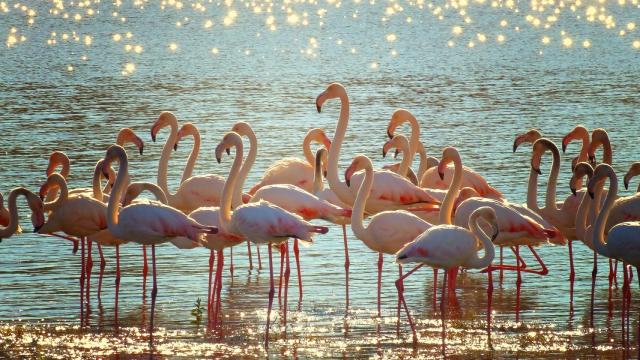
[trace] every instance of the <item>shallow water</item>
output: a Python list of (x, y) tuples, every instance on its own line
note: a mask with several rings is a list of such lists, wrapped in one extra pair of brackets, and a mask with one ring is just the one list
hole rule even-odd
[[(204, 139), (196, 172), (228, 173), (230, 158), (219, 165), (213, 160), (213, 148), (235, 121), (249, 121), (260, 138), (259, 158), (247, 182), (250, 187), (272, 162), (284, 156), (302, 156), (299, 147), (305, 132), (314, 125), (333, 132), (339, 109), (335, 100), (326, 104), (322, 114), (316, 114), (314, 99), (330, 81), (345, 84), (351, 100), (351, 117), (341, 157), (342, 170), (356, 153), (365, 153), (379, 165), (386, 124), (394, 108), (405, 107), (421, 121), (422, 138), (430, 154), (438, 157), (443, 146), (457, 145), (464, 163), (482, 174), (511, 201), (524, 202), (530, 151), (525, 147), (512, 154), (511, 147), (514, 135), (534, 126), (557, 143), (577, 123), (608, 129), (613, 143), (615, 169), (621, 173), (638, 157), (637, 138), (640, 129), (639, 54), (631, 43), (639, 34), (626, 25), (638, 17), (637, 4), (603, 4), (616, 21), (615, 29), (585, 19), (586, 3), (572, 13), (568, 3), (548, 30), (526, 22), (530, 4), (516, 4), (518, 10), (472, 3), (464, 12), (473, 20), (467, 25), (456, 7), (442, 3), (404, 3), (390, 15), (387, 7), (397, 3), (285, 3), (272, 6), (278, 29), (271, 31), (266, 23), (268, 3), (259, 14), (244, 4), (203, 3), (205, 13), (189, 1), (181, 10), (158, 3), (91, 4), (100, 13), (89, 16), (76, 5), (65, 4), (70, 19), (49, 13), (50, 3), (34, 4), (37, 15), (31, 27), (16, 1), (7, 1), (8, 13), (0, 12), (0, 34), (24, 34), (28, 39), (0, 50), (0, 131), (5, 134), (0, 159), (3, 193), (20, 184), (35, 191), (43, 180), (49, 152), (63, 149), (72, 158), (71, 186), (88, 186), (91, 169), (122, 126), (133, 127), (146, 142), (144, 155), (130, 154), (131, 173), (135, 180), (154, 180), (161, 146), (150, 141), (149, 128), (161, 110), (173, 110), (181, 121), (195, 121)], [(157, 346), (150, 350), (146, 330), (150, 300), (142, 298), (140, 246), (127, 245), (122, 248), (119, 329), (113, 325), (114, 250), (104, 249), (107, 260), (101, 305), (95, 297), (99, 262), (95, 251), (89, 326), (79, 330), (78, 278), (80, 258), (66, 241), (24, 234), (2, 241), (0, 267), (0, 355), (61, 358), (155, 353), (164, 357), (264, 357), (262, 345), (269, 281), (268, 271), (249, 270), (244, 245), (234, 251), (234, 276), (225, 271), (222, 295), (223, 325), (218, 333), (207, 332), (206, 319), (196, 324), (190, 313), (197, 299), (206, 297), (208, 253), (203, 249), (182, 252), (169, 245), (158, 246)], [(593, 320), (590, 313), (591, 253), (577, 242), (575, 298), (570, 312), (567, 248), (546, 246), (538, 250), (549, 268), (548, 276), (524, 275), (519, 323), (515, 323), (515, 275), (506, 273), (502, 287), (494, 273), (493, 322), (489, 339), (486, 329), (486, 275), (471, 271), (459, 277), (459, 310), (448, 313), (445, 354), (458, 357), (635, 357), (639, 308), (632, 304), (630, 348), (621, 346), (620, 289), (614, 290), (610, 314), (605, 260), (600, 261)], [(407, 304), (418, 322), (419, 344), (414, 349), (405, 317), (399, 338), (395, 326), (397, 267), (386, 256), (383, 279), (383, 318), (376, 319), (376, 256), (350, 234), (350, 309), (345, 317), (344, 262), (341, 227), (331, 226), (329, 233), (301, 252), (305, 295), (299, 305), (294, 264), (290, 285), (288, 326), (283, 328), (276, 304), (269, 353), (274, 357), (441, 357), (440, 306), (433, 303), (433, 273), (425, 268), (406, 280)], [(572, 144), (566, 153), (558, 188), (559, 199), (569, 195), (567, 161), (578, 152), (578, 144)], [(308, 13), (309, 25), (287, 23), (282, 7)], [(191, 148), (187, 139), (173, 155), (172, 166), (179, 168)], [(239, 14), (227, 27), (223, 23), (231, 8)], [(574, 40), (570, 48), (563, 47), (561, 30)], [(172, 169), (169, 184), (177, 185), (180, 169)], [(141, 55), (125, 49), (126, 44), (143, 46)], [(439, 5), (446, 15), (442, 21), (431, 14)], [(462, 35), (453, 34), (453, 26), (463, 26)], [(543, 35), (552, 38), (549, 46), (540, 42)], [(85, 14), (80, 22), (73, 19), (75, 12)], [(266, 248), (262, 248), (262, 264), (266, 266)], [(543, 172), (549, 172), (549, 160), (545, 158)], [(213, 19), (213, 27), (204, 28), (207, 19)], [(547, 4), (545, 17), (555, 8)], [(321, 19), (317, 9), (328, 10)]]

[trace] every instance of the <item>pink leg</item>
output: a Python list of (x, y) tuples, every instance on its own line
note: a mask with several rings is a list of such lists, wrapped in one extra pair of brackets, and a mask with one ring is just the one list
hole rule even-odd
[(151, 294), (152, 298), (151, 314), (150, 325), (150, 342), (152, 345), (153, 341), (154, 319), (156, 299), (157, 295), (157, 279), (156, 264), (155, 245), (151, 245), (152, 251), (152, 269), (153, 285)]
[[(220, 315), (221, 303), (222, 277), (223, 270), (224, 266), (224, 259), (223, 250), (218, 250), (218, 262), (220, 269), (219, 273), (217, 277), (217, 302), (215, 306), (215, 317), (214, 321), (216, 324), (220, 324), (222, 318)], [(217, 320), (220, 316), (220, 321)]]
[(249, 260), (249, 269), (252, 270), (253, 270), (252, 256), (251, 249), (251, 245), (250, 241), (247, 241), (248, 258)]
[(618, 260), (615, 260), (614, 263), (614, 269), (613, 280), (615, 289), (619, 288), (618, 287), (617, 278), (617, 274)]
[(290, 262), (289, 255), (288, 240), (285, 244), (286, 268), (284, 274), (285, 283), (284, 288), (284, 315), (283, 317), (285, 329), (286, 329), (287, 321), (287, 306), (288, 292), (288, 288), (290, 273)]
[(284, 248), (284, 244), (281, 244), (279, 248), (280, 254), (280, 270), (279, 285), (278, 296), (279, 304), (281, 307), (282, 287), (284, 279), (284, 254), (285, 256)]
[[(297, 269), (298, 282), (299, 290), (299, 303), (301, 303), (302, 302), (303, 292), (300, 263), (298, 239), (294, 239), (294, 243), (293, 247), (294, 253)], [(288, 243), (287, 245), (287, 256), (288, 254)]]
[(233, 247), (231, 247), (230, 250), (230, 265), (229, 269), (231, 277), (235, 276), (234, 275), (233, 255)]
[(446, 295), (445, 294), (448, 290), (447, 286), (448, 276), (449, 271), (445, 270), (444, 275), (442, 287), (441, 300), (440, 306), (442, 326), (442, 334), (441, 332), (442, 340), (442, 346), (443, 356), (445, 355), (446, 349), (445, 345), (446, 339), (446, 317), (445, 313), (446, 309), (445, 300)]
[(268, 349), (269, 339), (269, 334), (270, 316), (272, 308), (274, 293), (275, 293), (274, 286), (273, 272), (272, 255), (272, 250), (270, 244), (268, 247), (269, 260), (270, 274), (270, 286), (269, 297), (267, 317), (267, 321), (265, 333), (265, 348)]
[(143, 253), (143, 271), (142, 275), (143, 275), (142, 293), (143, 301), (146, 297), (146, 282), (148, 271), (148, 267), (147, 254), (146, 245), (142, 245)]
[[(500, 266), (501, 266), (499, 274), (499, 285), (502, 286), (503, 282), (503, 275), (504, 275), (502, 267), (503, 265), (503, 246), (500, 246)], [(490, 270), (489, 273), (491, 272)]]
[(398, 293), (397, 314), (396, 331), (398, 338), (400, 335), (400, 317), (401, 303), (400, 294), (404, 291), (403, 284), (403, 280), (402, 282), (403, 276), (402, 266), (400, 263), (398, 266), (399, 272), (399, 276), (398, 280), (400, 281), (399, 286), (398, 288), (397, 286)]
[(570, 303), (572, 307), (573, 302), (574, 282), (575, 278), (575, 274), (573, 258), (572, 241), (573, 240), (568, 240), (568, 247), (570, 266), (570, 273), (569, 277), (570, 285)]
[(516, 255), (518, 264), (517, 269), (516, 291), (516, 322), (519, 322), (520, 304), (520, 296), (522, 280), (521, 273), (520, 259), (519, 250), (519, 246), (516, 246)]
[(219, 297), (220, 292), (221, 288), (221, 284), (220, 280), (224, 270), (224, 266), (220, 252), (218, 251), (217, 256), (218, 254), (218, 261), (216, 266), (216, 270), (213, 282), (214, 282), (212, 294), (212, 307), (213, 327), (217, 326), (217, 313)]
[(346, 226), (342, 224), (343, 236), (344, 247), (345, 261), (344, 265), (345, 271), (345, 276), (346, 296), (346, 308), (348, 311), (349, 305), (349, 270), (350, 264), (347, 239)]
[(404, 291), (403, 281), (409, 276), (423, 266), (423, 264), (419, 264), (411, 270), (398, 279), (395, 283), (398, 293), (400, 301), (402, 304), (406, 313), (410, 326), (412, 330), (413, 338), (413, 342), (416, 343), (417, 341), (417, 335), (414, 323), (413, 322), (405, 300), (403, 295)]
[(80, 240), (81, 244), (81, 274), (79, 279), (80, 283), (80, 300), (81, 320), (81, 326), (85, 325), (84, 324), (84, 296), (85, 274), (86, 269), (85, 260), (85, 238), (81, 236)]
[(378, 317), (381, 317), (381, 280), (382, 274), (383, 258), (383, 254), (379, 252), (378, 263), (378, 286), (377, 299), (377, 303)]
[(437, 286), (438, 280), (438, 270), (437, 268), (433, 268), (433, 302), (434, 310), (437, 303), (437, 292), (438, 284)]
[(87, 266), (86, 275), (87, 273), (86, 280), (87, 284), (86, 285), (86, 300), (88, 305), (89, 305), (90, 299), (90, 288), (91, 274), (93, 265), (92, 256), (92, 243), (93, 242), (88, 239), (87, 240), (87, 261), (86, 268)]
[(258, 244), (256, 244), (256, 249), (258, 261), (258, 270), (262, 270), (262, 264), (261, 259), (260, 248)]
[(621, 316), (622, 332), (622, 346), (626, 348), (626, 332), (625, 334), (626, 328), (625, 323), (626, 317), (627, 295), (627, 289), (629, 280), (628, 278), (627, 267), (624, 263), (622, 268), (623, 272), (623, 277), (622, 300)]
[(613, 263), (612, 259), (609, 259), (609, 275), (608, 279), (609, 283), (608, 292), (608, 307), (609, 315), (611, 315), (613, 310), (612, 294), (613, 276)]
[(213, 272), (214, 256), (214, 250), (210, 250), (209, 265), (208, 289), (207, 296), (207, 302), (208, 302), (207, 306), (208, 312), (209, 322), (211, 322), (212, 308), (212, 276)]
[(121, 277), (120, 270), (120, 260), (119, 245), (116, 245), (116, 267), (115, 288), (115, 322), (117, 327), (118, 319), (118, 309), (119, 293), (120, 281)]
[(597, 272), (597, 254), (594, 250), (593, 255), (593, 265), (592, 276), (591, 297), (591, 326), (593, 326), (594, 305), (595, 287), (596, 278)]
[(99, 278), (98, 291), (98, 295), (97, 295), (99, 303), (101, 302), (101, 291), (104, 272), (105, 267), (106, 263), (100, 243), (97, 243), (97, 245), (100, 257), (100, 269)]
[(493, 282), (492, 271), (490, 271), (492, 270), (488, 271), (488, 276), (487, 297), (487, 332), (490, 339), (491, 333), (491, 329), (492, 311), (491, 313), (492, 305), (492, 304)]

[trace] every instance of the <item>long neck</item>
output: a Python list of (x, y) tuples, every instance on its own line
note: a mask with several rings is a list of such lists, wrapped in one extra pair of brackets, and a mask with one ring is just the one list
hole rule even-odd
[(539, 213), (541, 209), (538, 205), (537, 200), (538, 180), (538, 176), (537, 171), (536, 173), (532, 167), (530, 171), (528, 183), (527, 198), (527, 207), (535, 212)]
[(617, 196), (618, 184), (617, 178), (610, 167), (607, 170), (607, 175), (610, 180), (609, 188), (602, 211), (597, 216), (593, 233), (593, 241), (595, 250), (600, 254), (609, 258), (610, 253), (604, 238), (604, 233), (605, 227), (609, 214)]
[(422, 179), (422, 177), (426, 171), (428, 167), (428, 161), (424, 147), (425, 146), (419, 146), (417, 153), (418, 153), (420, 158), (417, 176), (418, 179)]
[(238, 180), (243, 160), (243, 146), (241, 142), (236, 145), (236, 155), (231, 168), (227, 179), (223, 188), (221, 204), (220, 205), (220, 209), (218, 213), (219, 219), (219, 225), (221, 226), (225, 233), (228, 233), (228, 227), (231, 217), (232, 196)]
[(194, 126), (194, 130), (192, 134), (194, 139), (194, 143), (192, 149), (188, 158), (187, 163), (183, 171), (182, 177), (180, 183), (182, 184), (185, 180), (189, 179), (192, 175), (195, 164), (199, 155), (201, 140), (199, 131)]
[(140, 193), (144, 191), (148, 191), (149, 192), (154, 196), (156, 200), (164, 204), (168, 204), (168, 201), (165, 194), (159, 186), (155, 184), (148, 182), (139, 182), (135, 185), (140, 187)]
[(92, 181), (92, 185), (93, 197), (98, 200), (100, 201), (104, 201), (104, 196), (103, 191), (101, 187), (101, 182), (102, 164), (105, 160), (101, 160), (96, 164)]
[(123, 151), (119, 158), (119, 167), (113, 189), (110, 196), (107, 211), (107, 224), (110, 231), (113, 232), (117, 228), (118, 222), (118, 208), (120, 205), (123, 192), (125, 189), (128, 176), (128, 160), (125, 153)]
[(463, 171), (461, 161), (459, 157), (454, 160), (454, 175), (450, 186), (446, 194), (440, 209), (439, 216), (439, 220), (440, 224), (452, 224), (452, 217), (453, 209), (456, 198), (457, 198), (461, 188)]
[(243, 204), (242, 200), (243, 188), (245, 181), (252, 167), (255, 162), (257, 155), (258, 146), (257, 139), (255, 134), (252, 130), (248, 129), (246, 136), (248, 137), (250, 146), (246, 159), (242, 164), (234, 189), (232, 201), (232, 205), (234, 209), (242, 205)]
[(406, 177), (408, 173), (408, 171), (411, 166), (412, 161), (413, 157), (413, 153), (410, 153), (410, 151), (409, 147), (405, 146), (401, 146), (402, 158), (402, 160), (400, 164), (398, 172), (401, 176)]
[(324, 186), (322, 172), (322, 156), (319, 155), (321, 154), (317, 154), (317, 155), (314, 162), (314, 172), (313, 189), (312, 187), (313, 194), (317, 194), (321, 191), (323, 190)]
[(0, 239), (9, 237), (13, 235), (17, 231), (18, 227), (19, 218), (17, 208), (17, 197), (20, 195), (24, 195), (26, 198), (27, 190), (23, 188), (16, 188), (9, 193), (8, 200), (8, 205), (10, 216), (8, 225), (4, 228), (0, 228)]
[(585, 131), (582, 135), (581, 137), (582, 143), (578, 157), (577, 163), (583, 162), (586, 162), (588, 159), (588, 152), (590, 144), (590, 140), (588, 132)]
[(560, 210), (556, 208), (556, 203), (557, 181), (558, 177), (560, 168), (560, 157), (558, 149), (554, 147), (551, 147), (550, 150), (552, 154), (552, 165), (548, 180), (546, 197), (545, 200), (545, 208), (547, 209)]
[(469, 267), (478, 268), (485, 268), (491, 264), (495, 256), (495, 249), (493, 244), (490, 238), (480, 227), (478, 223), (480, 219), (479, 213), (475, 212), (471, 218), (470, 217), (469, 226), (471, 231), (475, 236), (483, 244), (484, 250), (484, 256), (478, 259), (476, 251), (475, 257), (468, 261), (466, 265)]
[(611, 165), (612, 163), (612, 150), (610, 141), (608, 137), (604, 137), (602, 141), (603, 151), (603, 163), (605, 163)]
[(349, 190), (345, 183), (339, 180), (338, 171), (338, 163), (342, 144), (348, 124), (349, 116), (349, 103), (348, 96), (345, 94), (340, 97), (341, 103), (340, 117), (336, 128), (333, 141), (329, 151), (328, 162), (328, 172), (327, 177), (330, 188), (338, 197), (342, 201), (347, 204), (354, 204), (354, 196)]
[[(60, 164), (62, 168), (61, 169), (60, 173), (64, 179), (68, 179), (70, 172), (70, 164), (69, 159), (65, 154)], [(56, 198), (58, 194), (58, 190), (59, 189), (55, 188), (48, 191), (48, 192), (45, 199), (45, 204), (48, 203), (53, 202)]]
[(53, 211), (57, 209), (67, 200), (68, 196), (68, 189), (67, 184), (63, 176), (55, 177), (51, 180), (55, 186), (60, 189), (60, 194), (55, 201), (51, 202), (44, 203), (44, 211)]
[(410, 142), (410, 152), (405, 155), (409, 156), (412, 160), (418, 150), (420, 139), (419, 141), (420, 135), (420, 127), (416, 118), (412, 114), (406, 119), (410, 123), (411, 129), (411, 134), (409, 144)]
[(590, 196), (585, 192), (583, 196), (577, 211), (576, 216), (575, 222), (576, 236), (578, 239), (585, 240), (584, 237), (587, 225), (587, 216), (590, 212), (590, 209), (593, 208), (592, 204), (592, 200)]
[(369, 197), (373, 182), (374, 175), (372, 165), (365, 166), (363, 181), (359, 189), (352, 209), (351, 228), (356, 237), (366, 243), (366, 242), (370, 241), (371, 237), (368, 228), (364, 227), (363, 221), (366, 203)]
[(168, 198), (171, 198), (173, 194), (171, 194), (168, 188), (167, 178), (168, 166), (171, 155), (171, 152), (175, 143), (177, 136), (177, 123), (172, 121), (170, 124), (170, 134), (165, 143), (163, 147), (162, 153), (159, 162), (157, 177), (157, 182), (158, 184), (166, 194)]
[(312, 142), (311, 136), (306, 136), (304, 137), (302, 146), (303, 152), (305, 158), (309, 164), (309, 165), (313, 166), (314, 162), (314, 157), (311, 148), (311, 140)]

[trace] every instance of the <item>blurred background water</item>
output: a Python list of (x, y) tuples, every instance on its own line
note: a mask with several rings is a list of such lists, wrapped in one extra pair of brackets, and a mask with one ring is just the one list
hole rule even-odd
[[(428, 154), (439, 157), (443, 146), (457, 146), (465, 164), (482, 174), (511, 201), (525, 202), (530, 152), (527, 146), (512, 154), (513, 136), (534, 126), (556, 143), (577, 124), (606, 128), (612, 138), (615, 171), (624, 172), (638, 157), (637, 137), (640, 129), (639, 34), (634, 25), (639, 13), (637, 2), (623, 2), (413, 2), (204, 2), (148, 1), (19, 3), (11, 0), (0, 3), (0, 32), (7, 43), (0, 50), (0, 130), (4, 136), (0, 157), (3, 194), (20, 185), (36, 191), (43, 180), (49, 153), (64, 150), (72, 159), (70, 187), (88, 186), (93, 167), (121, 127), (132, 127), (146, 142), (144, 156), (130, 152), (132, 179), (154, 181), (165, 132), (160, 134), (158, 145), (150, 141), (149, 128), (161, 110), (174, 111), (179, 120), (197, 123), (204, 139), (196, 173), (227, 174), (231, 161), (215, 162), (212, 149), (235, 121), (249, 121), (259, 138), (259, 156), (246, 184), (251, 187), (271, 163), (285, 156), (301, 156), (301, 140), (310, 127), (323, 127), (332, 137), (340, 104), (328, 102), (318, 115), (313, 100), (333, 80), (345, 84), (351, 100), (351, 118), (341, 156), (341, 170), (357, 152), (367, 154), (380, 167), (385, 161), (379, 156), (390, 114), (399, 106), (408, 109), (419, 119)], [(150, 300), (141, 301), (141, 247), (123, 246), (119, 332), (113, 328), (114, 251), (108, 248), (102, 305), (95, 298), (98, 263), (94, 252), (93, 294), (89, 329), (77, 330), (79, 257), (65, 241), (33, 235), (24, 220), (25, 233), (3, 241), (0, 248), (0, 352), (8, 356), (32, 356), (39, 350), (52, 357), (136, 355), (149, 352), (144, 336)], [(298, 306), (295, 276), (290, 291), (291, 320), (285, 331), (275, 319), (270, 355), (277, 357), (383, 357), (440, 356), (439, 309), (432, 301), (432, 271), (422, 270), (407, 281), (406, 296), (421, 335), (420, 346), (412, 348), (406, 322), (398, 339), (395, 332), (395, 279), (398, 274), (391, 257), (385, 257), (382, 321), (375, 320), (376, 256), (348, 231), (351, 259), (351, 307), (346, 318), (341, 228), (332, 225), (329, 233), (301, 251), (305, 298)], [(577, 242), (574, 312), (569, 311), (567, 248), (546, 246), (538, 250), (550, 269), (548, 276), (524, 275), (521, 323), (514, 323), (515, 277), (509, 273), (494, 293), (495, 322), (490, 347), (485, 330), (486, 276), (471, 271), (459, 278), (460, 313), (450, 315), (447, 354), (463, 357), (626, 357), (620, 334), (620, 288), (614, 291), (614, 311), (609, 315), (606, 264), (602, 259), (596, 292), (594, 331), (591, 327), (590, 302), (591, 252)], [(249, 357), (266, 355), (261, 347), (269, 278), (266, 270), (249, 272), (245, 245), (234, 251), (235, 276), (224, 272), (222, 333), (211, 335), (192, 321), (191, 310), (197, 298), (206, 297), (208, 252), (201, 248), (185, 252), (165, 244), (158, 248), (159, 286), (157, 325), (163, 328), (155, 353), (164, 356)], [(175, 189), (192, 141), (186, 139), (172, 156), (169, 183)], [(572, 143), (563, 159), (558, 198), (568, 197), (568, 160), (578, 152), (578, 145)], [(638, 307), (631, 305), (632, 330), (637, 328)], [(544, 158), (543, 172), (548, 175), (550, 159)], [(632, 331), (632, 352), (638, 331)]]

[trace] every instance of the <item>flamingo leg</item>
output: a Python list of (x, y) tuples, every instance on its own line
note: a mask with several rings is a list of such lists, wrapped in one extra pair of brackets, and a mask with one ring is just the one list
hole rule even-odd
[[(521, 267), (517, 266), (516, 292), (516, 322), (519, 322), (520, 302), (520, 296), (522, 280), (521, 271)], [(520, 265), (520, 263), (519, 246), (516, 246), (516, 254), (518, 265)]]
[(490, 342), (491, 334), (491, 329), (492, 311), (491, 313), (492, 305), (493, 283), (492, 271), (490, 270), (488, 273), (487, 299), (487, 333), (489, 338), (489, 342)]
[(279, 304), (281, 307), (282, 287), (284, 279), (284, 244), (281, 244), (279, 248), (280, 254), (280, 270), (279, 285), (278, 296)]
[(626, 343), (627, 341), (627, 349), (630, 343), (630, 319), (631, 293), (631, 284), (633, 280), (633, 273), (632, 268), (628, 265), (626, 265), (629, 274), (627, 288), (626, 317), (626, 324), (627, 328), (626, 330), (627, 338)]
[(230, 250), (230, 265), (229, 269), (231, 277), (233, 278), (234, 274), (233, 256), (233, 247), (231, 247)]
[(613, 280), (615, 289), (618, 289), (617, 277), (617, 273), (618, 261), (617, 258), (614, 262), (614, 269)]
[(595, 285), (597, 273), (597, 254), (595, 250), (593, 252), (593, 267), (592, 274), (591, 295), (591, 327), (592, 325), (593, 327), (594, 307)]
[(115, 287), (115, 322), (117, 327), (118, 319), (118, 309), (119, 293), (120, 281), (121, 277), (120, 270), (120, 258), (119, 245), (116, 245), (116, 266)]
[(152, 298), (151, 314), (150, 323), (150, 342), (152, 345), (153, 341), (154, 319), (156, 299), (158, 290), (157, 289), (157, 276), (156, 265), (155, 244), (151, 245), (152, 259), (152, 269), (153, 285), (151, 294)]
[(92, 241), (88, 239), (87, 240), (87, 258), (86, 268), (87, 266), (86, 275), (86, 293), (87, 309), (89, 312), (90, 292), (90, 288), (91, 274), (93, 265), (92, 256)]
[(100, 270), (99, 277), (98, 292), (97, 297), (100, 304), (101, 302), (101, 294), (102, 284), (105, 266), (106, 266), (106, 262), (103, 253), (102, 248), (100, 243), (97, 243), (97, 245), (100, 257)]
[(445, 312), (446, 308), (445, 301), (447, 289), (448, 273), (445, 269), (442, 287), (440, 307), (442, 327), (441, 338), (442, 336), (442, 346), (443, 356), (445, 355), (446, 349), (445, 345), (446, 335), (446, 331)]
[[(303, 294), (303, 290), (301, 274), (300, 260), (299, 251), (299, 240), (296, 238), (294, 241), (293, 249), (296, 263), (298, 280), (299, 294), (299, 303), (303, 302), (302, 301)], [(288, 255), (288, 242), (287, 244), (287, 257)], [(288, 260), (287, 262), (287, 267), (288, 265)]]
[(381, 317), (381, 280), (382, 274), (383, 258), (383, 254), (379, 252), (378, 263), (378, 278), (377, 299), (377, 305), (378, 317)]
[(249, 262), (249, 269), (250, 271), (253, 270), (252, 254), (251, 249), (251, 245), (250, 241), (247, 241), (248, 258)]
[(621, 317), (622, 333), (622, 346), (625, 347), (627, 346), (626, 341), (626, 332), (625, 334), (626, 329), (625, 322), (626, 317), (627, 295), (627, 289), (629, 280), (627, 270), (626, 264), (623, 263), (623, 276), (622, 299)]
[(569, 277), (570, 285), (570, 303), (572, 307), (573, 302), (574, 284), (575, 278), (575, 274), (573, 257), (572, 240), (568, 240), (568, 249), (570, 265), (570, 273)]
[(208, 305), (207, 305), (209, 320), (210, 323), (211, 321), (212, 309), (212, 278), (214, 259), (214, 250), (210, 250), (209, 263), (209, 269), (208, 286), (207, 299)]
[[(218, 318), (220, 313), (221, 305), (221, 300), (222, 280), (222, 276), (224, 265), (224, 261), (223, 250), (218, 250), (218, 262), (220, 271), (218, 272), (217, 281), (217, 302), (215, 306), (215, 316), (214, 323), (219, 324)], [(222, 318), (220, 315), (220, 322)]]
[(402, 304), (406, 313), (410, 326), (412, 330), (413, 338), (413, 342), (416, 343), (417, 341), (417, 335), (414, 322), (413, 322), (405, 300), (403, 295), (404, 291), (403, 281), (409, 276), (423, 266), (423, 264), (419, 264), (411, 270), (397, 279), (395, 283), (398, 293), (400, 301)]
[(438, 277), (438, 270), (437, 268), (433, 268), (433, 306), (435, 310), (435, 308), (437, 301), (437, 291), (438, 285), (437, 287)]
[(611, 315), (613, 310), (613, 304), (612, 300), (613, 294), (612, 295), (613, 281), (613, 262), (610, 258), (609, 261), (609, 274), (608, 279), (609, 283), (608, 292), (608, 307), (609, 315)]
[(218, 256), (218, 261), (216, 266), (216, 270), (213, 282), (214, 282), (212, 293), (212, 309), (213, 327), (217, 326), (217, 318), (218, 304), (221, 285), (220, 279), (224, 270), (224, 265), (221, 258), (219, 250), (217, 254)]
[(81, 321), (81, 326), (85, 325), (84, 324), (84, 296), (85, 274), (85, 238), (81, 236), (80, 240), (81, 244), (81, 274), (79, 279), (80, 285), (80, 301)]
[(273, 272), (272, 253), (272, 249), (270, 245), (268, 245), (269, 262), (270, 274), (270, 285), (269, 298), (267, 316), (267, 321), (265, 333), (265, 348), (268, 349), (269, 339), (269, 334), (270, 316), (272, 308), (273, 303), (273, 299), (275, 291), (274, 286)]
[(350, 264), (348, 246), (346, 228), (346, 226), (342, 224), (343, 236), (344, 248), (345, 260), (344, 264), (345, 274), (346, 297), (346, 308), (348, 311), (349, 305), (349, 270)]
[(403, 280), (403, 275), (402, 266), (400, 263), (398, 266), (399, 273), (399, 277), (398, 280), (400, 280), (399, 287), (397, 287), (398, 299), (396, 316), (397, 314), (396, 329), (396, 333), (399, 338), (400, 334), (400, 317), (401, 303), (400, 294), (404, 292), (403, 283), (402, 278)]
[(260, 248), (258, 244), (256, 244), (256, 250), (258, 261), (258, 270), (262, 270), (262, 264), (261, 259)]
[[(284, 316), (283, 315), (284, 326), (286, 330), (287, 320), (287, 310), (288, 292), (288, 288), (290, 273), (290, 260), (289, 255), (288, 240), (285, 244), (286, 267), (284, 274), (285, 283), (284, 288), (284, 312), (283, 310)], [(296, 241), (297, 243), (297, 238)]]
[[(502, 268), (503, 262), (503, 246), (500, 246), (500, 264), (499, 281), (499, 285), (502, 286), (503, 282), (503, 277), (504, 273)], [(491, 273), (491, 271), (488, 272)]]
[(142, 294), (143, 300), (145, 299), (146, 295), (146, 282), (148, 271), (148, 267), (147, 254), (146, 245), (142, 245), (143, 255), (143, 269), (142, 276), (143, 274)]

